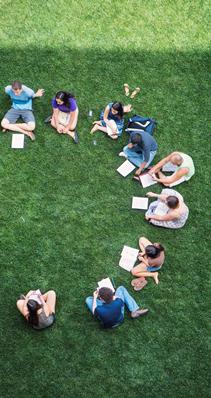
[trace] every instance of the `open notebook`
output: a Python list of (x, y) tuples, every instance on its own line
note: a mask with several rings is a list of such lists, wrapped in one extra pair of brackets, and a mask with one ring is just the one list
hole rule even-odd
[(120, 261), (119, 262), (119, 266), (126, 270), (130, 272), (134, 266), (137, 260), (139, 250), (135, 249), (125, 245), (123, 248), (121, 255)]
[(146, 173), (147, 174), (143, 174), (139, 176), (140, 181), (143, 187), (144, 188), (148, 187), (152, 185), (157, 184), (157, 181), (154, 180), (150, 174)]
[(132, 200), (132, 208), (134, 209), (147, 210), (148, 208), (148, 198), (140, 197), (133, 197)]
[(98, 288), (106, 287), (111, 289), (114, 293), (115, 290), (112, 282), (110, 278), (106, 277), (108, 278), (105, 278), (98, 282)]
[(136, 168), (130, 161), (126, 160), (117, 170), (117, 172), (123, 176), (124, 177), (126, 177), (128, 175)]

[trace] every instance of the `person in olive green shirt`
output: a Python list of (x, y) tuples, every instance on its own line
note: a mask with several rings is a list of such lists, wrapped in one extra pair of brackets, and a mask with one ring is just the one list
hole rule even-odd
[[(173, 152), (163, 159), (150, 169), (149, 173), (156, 181), (161, 183), (167, 187), (172, 187), (190, 179), (194, 175), (195, 171), (194, 164), (192, 158), (188, 155), (181, 152)], [(170, 167), (171, 171), (175, 170), (170, 176), (166, 176), (161, 170), (165, 165)]]

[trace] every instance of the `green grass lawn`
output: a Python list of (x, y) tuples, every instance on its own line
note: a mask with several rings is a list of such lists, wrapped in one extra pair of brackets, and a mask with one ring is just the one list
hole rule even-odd
[[(1, 119), (9, 106), (9, 100), (4, 93), (4, 87), (16, 78), (35, 90), (40, 87), (45, 88), (45, 97), (34, 100), (34, 109), (37, 123), (35, 143), (26, 139), (25, 149), (21, 151), (10, 150), (11, 134), (0, 134), (1, 158), (0, 164), (1, 182), (1, 254), (1, 335), (0, 398), (24, 398), (30, 396), (46, 398), (88, 397), (153, 397), (204, 398), (209, 396), (209, 356), (208, 303), (209, 299), (208, 240), (210, 230), (208, 222), (209, 195), (208, 184), (210, 146), (208, 124), (210, 109), (209, 64), (210, 52), (208, 36), (210, 13), (208, 1), (140, 1), (136, 0), (108, 1), (68, 0), (52, 1), (1, 1), (0, 32), (1, 53), (0, 72), (1, 85), (0, 114)], [(144, 214), (131, 210), (131, 198), (146, 193), (129, 178), (123, 179), (115, 171), (122, 161), (117, 155), (127, 141), (126, 133), (117, 143), (108, 139), (101, 132), (96, 134), (97, 145), (93, 145), (93, 137), (89, 134), (91, 123), (108, 102), (114, 100), (125, 101), (122, 88), (125, 81), (134, 87), (140, 85), (141, 93), (133, 103), (135, 113), (155, 118), (159, 123), (155, 135), (159, 145), (156, 161), (174, 149), (185, 152), (193, 157), (197, 172), (191, 181), (178, 187), (190, 209), (189, 219), (183, 230), (168, 230), (151, 227), (144, 219)], [(124, 324), (119, 329), (103, 330), (87, 310), (84, 303), (86, 296), (92, 294), (98, 280), (107, 276), (113, 277), (117, 286), (123, 284), (133, 295), (139, 304), (151, 310), (146, 318), (133, 321), (126, 315)], [(141, 235), (162, 243), (166, 249), (166, 262), (160, 274), (160, 283), (157, 287), (151, 279), (142, 293), (132, 293), (130, 274), (117, 266), (124, 243), (136, 248)], [(32, 288), (55, 289), (58, 295), (56, 324), (48, 330), (37, 332), (29, 329), (16, 309), (16, 297)], [(75, 93), (80, 111), (79, 130), (80, 142), (78, 146), (65, 136), (60, 136), (42, 122), (49, 114), (51, 97), (60, 89), (69, 89)], [(90, 108), (94, 114), (91, 120), (86, 116)], [(160, 192), (161, 186), (155, 186), (155, 191)]]

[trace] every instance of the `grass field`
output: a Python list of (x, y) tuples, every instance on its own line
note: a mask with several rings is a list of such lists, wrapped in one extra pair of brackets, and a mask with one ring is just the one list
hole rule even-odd
[[(32, 88), (45, 88), (45, 97), (34, 100), (34, 109), (37, 123), (35, 143), (27, 140), (24, 151), (11, 151), (11, 133), (0, 135), (1, 155), (0, 167), (1, 179), (1, 254), (1, 337), (0, 398), (24, 398), (30, 396), (46, 398), (81, 397), (125, 397), (204, 398), (210, 396), (209, 383), (210, 372), (208, 315), (209, 301), (208, 239), (210, 230), (208, 222), (209, 196), (208, 183), (210, 146), (208, 124), (210, 109), (209, 65), (210, 51), (208, 32), (210, 17), (209, 1), (145, 1), (131, 0), (113, 1), (63, 0), (56, 1), (0, 0), (1, 48), (0, 77), (1, 81), (0, 112), (1, 119), (9, 106), (9, 100), (4, 93), (4, 87), (16, 78)], [(93, 137), (89, 134), (91, 122), (108, 102), (114, 100), (125, 101), (122, 86), (126, 81), (133, 87), (141, 85), (141, 93), (133, 103), (135, 113), (156, 118), (158, 124), (155, 136), (159, 145), (156, 161), (174, 149), (189, 153), (195, 161), (196, 173), (192, 180), (178, 188), (190, 209), (189, 221), (182, 230), (164, 230), (150, 226), (144, 219), (144, 214), (131, 210), (131, 196), (142, 196), (146, 192), (128, 178), (124, 180), (115, 172), (122, 161), (117, 155), (127, 141), (126, 133), (117, 143), (108, 139), (101, 133), (96, 134), (97, 145), (93, 145)], [(103, 331), (85, 307), (84, 300), (95, 289), (96, 281), (106, 276), (113, 277), (117, 286), (123, 284), (133, 295), (139, 304), (151, 310), (146, 318), (133, 321), (126, 315), (124, 324), (120, 328)], [(141, 293), (132, 292), (130, 275), (117, 266), (124, 243), (136, 247), (141, 234), (166, 246), (167, 255), (158, 287), (151, 280)], [(32, 288), (55, 289), (58, 295), (57, 320), (53, 327), (40, 333), (29, 329), (16, 309), (16, 297)], [(79, 125), (80, 145), (76, 145), (65, 136), (59, 136), (42, 121), (49, 115), (51, 97), (60, 89), (69, 89), (75, 93), (80, 111)], [(87, 114), (90, 108), (94, 113), (93, 119), (89, 121)], [(155, 185), (155, 191), (160, 193), (161, 187)]]

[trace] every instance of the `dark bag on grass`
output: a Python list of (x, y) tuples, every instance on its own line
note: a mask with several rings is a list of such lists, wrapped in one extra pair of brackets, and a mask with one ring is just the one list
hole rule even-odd
[(135, 115), (130, 118), (129, 119), (127, 128), (124, 130), (130, 134), (131, 132), (138, 131), (145, 131), (149, 133), (151, 135), (153, 135), (153, 132), (157, 124), (156, 120), (155, 120), (151, 118), (144, 117), (137, 115)]

